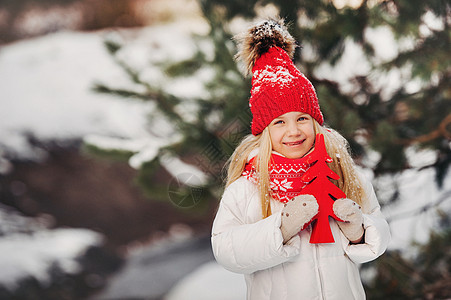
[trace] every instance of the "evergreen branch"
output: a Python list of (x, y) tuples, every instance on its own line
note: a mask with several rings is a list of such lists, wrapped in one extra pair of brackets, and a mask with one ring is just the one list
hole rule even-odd
[(96, 157), (100, 157), (107, 158), (112, 160), (125, 162), (129, 160), (129, 159), (134, 153), (130, 151), (126, 150), (116, 149), (105, 149), (92, 144), (90, 144), (84, 143), (82, 151)]
[(448, 296), (451, 290), (451, 277), (448, 272), (443, 278), (442, 278), (438, 280), (424, 286), (423, 289), (425, 295), (438, 295), (444, 291), (448, 291)]
[(422, 214), (423, 213), (433, 208), (438, 206), (444, 202), (448, 200), (451, 200), (451, 190), (448, 190), (443, 193), (438, 199), (438, 200), (432, 203), (429, 203), (418, 208), (407, 212), (403, 212), (391, 217), (387, 218), (387, 222), (391, 223), (391, 221), (403, 219)]
[(123, 61), (119, 59), (116, 55), (118, 51), (123, 47), (120, 43), (110, 40), (106, 40), (104, 43), (105, 46), (115, 62), (115, 63), (119, 65), (131, 79), (134, 82), (140, 84), (139, 73), (134, 70), (130, 67)]
[[(176, 112), (175, 108), (182, 100), (160, 89), (153, 86), (149, 83), (142, 80), (139, 75), (139, 72), (135, 70), (122, 60), (117, 57), (116, 53), (120, 49), (121, 45), (112, 41), (107, 41), (105, 44), (114, 61), (125, 73), (129, 77), (131, 81), (143, 87), (145, 92), (141, 93), (123, 89), (115, 89), (102, 84), (97, 84), (94, 86), (94, 90), (101, 93), (106, 93), (116, 95), (121, 97), (138, 99), (146, 101), (152, 101), (157, 104), (157, 109), (166, 117), (174, 123), (175, 127), (180, 131), (192, 135), (194, 132), (199, 133), (199, 128), (193, 124), (188, 123), (183, 120), (180, 115)], [(168, 70), (174, 73), (181, 70), (186, 71), (186, 67), (189, 66), (192, 71), (198, 69), (202, 65), (197, 61), (205, 59), (200, 51), (192, 60), (185, 61), (180, 64), (171, 65)], [(220, 47), (224, 53), (226, 47)], [(217, 40), (221, 40), (218, 36)]]
[(442, 136), (448, 139), (451, 139), (451, 133), (448, 128), (448, 127), (451, 123), (451, 113), (450, 113), (440, 122), (438, 127), (434, 130), (427, 134), (415, 137), (411, 139), (401, 139), (396, 142), (405, 145), (409, 145), (415, 143), (424, 143), (438, 138)]
[[(126, 98), (131, 98), (138, 99), (146, 101), (153, 101), (157, 103), (157, 106), (161, 112), (172, 120), (181, 120), (180, 116), (174, 111), (174, 106), (178, 104), (180, 101), (179, 99), (173, 96), (163, 92), (154, 90), (152, 91), (150, 85), (143, 83), (147, 88), (148, 92), (144, 94), (138, 93), (133, 91), (122, 89), (116, 89), (112, 88), (100, 83), (96, 83), (93, 87), (93, 91), (100, 93), (110, 94)], [(183, 122), (179, 122), (180, 126)], [(185, 127), (185, 125), (180, 127)]]
[(122, 46), (121, 44), (116, 42), (112, 40), (106, 40), (105, 39), (104, 44), (108, 52), (112, 55), (114, 55)]
[(332, 94), (336, 100), (340, 101), (342, 104), (349, 108), (353, 110), (357, 110), (358, 106), (354, 101), (352, 101), (350, 97), (346, 97), (342, 94), (339, 91), (339, 86), (338, 82), (332, 81), (327, 79), (323, 79), (313, 78), (312, 76), (312, 82), (315, 87), (318, 83), (318, 86), (321, 85), (325, 86)]
[(144, 95), (139, 93), (128, 90), (122, 89), (117, 89), (111, 88), (103, 84), (99, 83), (95, 83), (93, 87), (92, 86), (92, 90), (98, 93), (109, 94), (115, 95), (118, 96), (125, 98), (132, 98), (144, 100), (149, 100), (149, 96), (148, 95)]
[[(416, 281), (424, 282), (425, 280), (424, 279), (414, 266), (403, 260), (399, 260), (399, 258), (386, 255), (384, 258), (385, 262), (392, 268), (396, 270), (400, 274), (404, 275), (408, 278), (412, 278)], [(409, 291), (411, 296), (414, 296), (414, 291)], [(403, 291), (406, 292), (408, 291)]]

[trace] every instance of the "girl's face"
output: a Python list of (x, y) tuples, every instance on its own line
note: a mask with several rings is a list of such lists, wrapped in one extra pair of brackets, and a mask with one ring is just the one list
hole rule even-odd
[(313, 122), (313, 118), (308, 114), (300, 112), (288, 112), (274, 119), (268, 126), (270, 137), (272, 144), (272, 149), (288, 158), (300, 158), (307, 154), (313, 147), (315, 140), (315, 134)]

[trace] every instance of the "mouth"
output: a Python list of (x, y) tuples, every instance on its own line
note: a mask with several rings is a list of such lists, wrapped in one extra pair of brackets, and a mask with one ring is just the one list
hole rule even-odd
[(295, 147), (300, 145), (306, 140), (299, 140), (301, 141), (288, 142), (284, 142), (283, 144), (290, 147)]

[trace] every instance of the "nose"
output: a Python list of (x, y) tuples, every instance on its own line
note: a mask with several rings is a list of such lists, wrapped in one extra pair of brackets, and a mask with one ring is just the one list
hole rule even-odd
[(297, 123), (298, 122), (289, 122), (287, 128), (287, 134), (290, 136), (297, 136), (301, 134), (301, 131)]

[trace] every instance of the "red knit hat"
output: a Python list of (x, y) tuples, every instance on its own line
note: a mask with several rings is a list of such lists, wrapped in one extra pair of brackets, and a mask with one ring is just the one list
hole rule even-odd
[(297, 111), (308, 113), (322, 126), (324, 120), (319, 105), (315, 90), (311, 83), (295, 66), (290, 57), (294, 54), (295, 42), (281, 20), (276, 21), (271, 19), (260, 23), (250, 28), (248, 32), (238, 37), (241, 42), (239, 46), (240, 50), (236, 57), (245, 61), (248, 72), (252, 70), (252, 88), (249, 103), (253, 117), (252, 124), (252, 135), (258, 135), (277, 117), (288, 112)]

